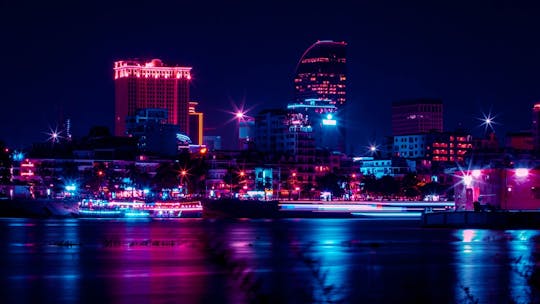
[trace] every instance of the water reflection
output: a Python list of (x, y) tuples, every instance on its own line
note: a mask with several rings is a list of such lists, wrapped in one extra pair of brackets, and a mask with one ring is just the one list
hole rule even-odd
[(509, 280), (510, 280), (509, 286), (512, 299), (517, 303), (537, 303), (540, 299), (538, 293), (539, 283), (536, 277), (538, 270), (536, 267), (538, 253), (536, 252), (535, 239), (540, 236), (540, 231), (526, 230), (510, 230), (505, 232), (508, 233), (510, 241), (508, 250), (510, 266)]
[(4, 303), (35, 302), (66, 303), (150, 302), (155, 303), (247, 303), (251, 302), (288, 303), (334, 302), (357, 303), (501, 303), (533, 303), (538, 301), (538, 282), (535, 283), (540, 231), (528, 230), (424, 229), (411, 222), (375, 221), (330, 219), (211, 221), (196, 219), (137, 221), (111, 220), (56, 220), (0, 219), (0, 281)]
[(535, 298), (529, 282), (535, 263), (532, 251), (535, 247), (534, 238), (539, 235), (540, 231), (524, 230), (512, 230), (506, 231), (475, 229), (465, 229), (454, 232), (461, 241), (455, 242), (456, 250), (455, 249), (456, 259), (455, 266), (457, 281), (455, 285), (456, 299), (466, 303), (533, 303)]
[(2, 275), (7, 282), (3, 282), (3, 288), (9, 288), (8, 299), (14, 302), (42, 302), (43, 298), (35, 295), (45, 294), (49, 297), (62, 301), (73, 302), (79, 299), (80, 276), (79, 265), (79, 245), (78, 226), (77, 222), (68, 220), (64, 221), (40, 221), (28, 219), (13, 219), (8, 222), (9, 233), (2, 235), (8, 238), (3, 243), (3, 252), (6, 253), (2, 257), (6, 267), (2, 267)]

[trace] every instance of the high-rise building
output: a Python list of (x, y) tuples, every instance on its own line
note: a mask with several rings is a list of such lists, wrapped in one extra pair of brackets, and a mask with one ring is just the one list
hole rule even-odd
[(327, 100), (311, 99), (307, 99), (301, 104), (288, 103), (287, 109), (295, 113), (301, 114), (306, 117), (306, 120), (312, 129), (313, 137), (317, 147), (334, 151), (344, 151), (344, 121), (341, 116), (342, 112), (337, 110), (336, 105), (332, 104)]
[(346, 104), (346, 43), (325, 40), (316, 42), (305, 51), (297, 65), (294, 81), (295, 94), (294, 101), (288, 104), (288, 109), (308, 116), (310, 123), (313, 128), (313, 136), (318, 147), (334, 151), (344, 151), (346, 145), (345, 141), (346, 135), (346, 112), (344, 108)]
[(167, 110), (167, 123), (179, 126), (180, 131), (189, 135), (189, 98), (190, 100), (189, 88), (191, 76), (191, 67), (173, 67), (165, 66), (161, 60), (154, 59), (148, 62), (136, 60), (116, 61), (114, 65), (115, 93), (115, 136), (126, 136), (126, 118), (135, 114), (138, 109), (149, 108), (159, 108)]
[(443, 105), (441, 100), (433, 99), (416, 99), (414, 100), (410, 100), (398, 102), (394, 102), (392, 105), (392, 132), (394, 136), (421, 133), (425, 133), (433, 131), (439, 132), (443, 132)]
[(532, 130), (533, 144), (533, 148), (536, 152), (540, 151), (540, 103), (536, 103), (533, 108), (532, 111)]
[(346, 99), (346, 61), (345, 42), (337, 42), (326, 40), (324, 41), (318, 41), (309, 47), (304, 53), (298, 63), (294, 80), (295, 94), (295, 103), (302, 103), (307, 99), (314, 99), (329, 100), (330, 103), (339, 107), (345, 105)]

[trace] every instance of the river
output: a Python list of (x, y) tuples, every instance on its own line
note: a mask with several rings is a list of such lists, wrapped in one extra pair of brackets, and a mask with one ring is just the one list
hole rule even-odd
[(5, 218), (0, 220), (1, 259), (0, 264), (2, 303), (308, 303), (536, 303), (540, 302), (538, 263), (540, 243), (540, 230), (435, 229), (421, 228), (418, 220), (325, 219), (233, 220), (181, 219), (124, 219), (112, 220), (90, 219), (27, 219)]

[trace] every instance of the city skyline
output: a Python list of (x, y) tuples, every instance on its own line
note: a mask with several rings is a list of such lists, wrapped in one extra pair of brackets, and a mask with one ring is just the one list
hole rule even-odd
[[(355, 10), (352, 2), (338, 2), (333, 7), (320, 9), (300, 3), (289, 4), (285, 7), (271, 6), (264, 9), (250, 3), (212, 4), (212, 11), (198, 4), (175, 5), (159, 1), (151, 5), (141, 3), (140, 7), (117, 4), (71, 4), (67, 6), (55, 4), (38, 4), (27, 7), (18, 3), (2, 2), (2, 22), (6, 45), (2, 50), (6, 72), (2, 74), (3, 89), (0, 96), (3, 106), (0, 139), (16, 147), (46, 140), (60, 118), (70, 118), (74, 136), (86, 135), (92, 125), (106, 125), (113, 133), (114, 109), (114, 82), (110, 71), (114, 61), (124, 58), (161, 59), (167, 64), (193, 67), (193, 75), (191, 99), (199, 103), (200, 112), (205, 113), (205, 125), (211, 129), (205, 134), (229, 136), (235, 126), (228, 112), (236, 105), (251, 109), (250, 116), (265, 108), (284, 108), (294, 97), (293, 79), (296, 65), (305, 50), (318, 40), (346, 41), (347, 45), (347, 99), (356, 118), (351, 124), (355, 144), (362, 146), (391, 134), (391, 104), (396, 101), (419, 98), (436, 98), (442, 100), (445, 110), (445, 129), (452, 130), (461, 125), (477, 136), (485, 132), (479, 120), (484, 115), (493, 115), (498, 124), (494, 126), (498, 135), (531, 128), (532, 108), (540, 95), (538, 76), (540, 45), (535, 41), (537, 6), (524, 4), (518, 7), (495, 2), (444, 5), (429, 3), (400, 4), (389, 1), (379, 4), (362, 4)], [(154, 14), (145, 14), (141, 21), (129, 17), (141, 15), (144, 7), (156, 9)]]

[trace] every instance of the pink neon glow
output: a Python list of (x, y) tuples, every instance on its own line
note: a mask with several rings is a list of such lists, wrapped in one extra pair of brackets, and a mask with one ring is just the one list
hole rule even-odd
[(472, 172), (472, 176), (476, 178), (480, 177), (481, 175), (481, 170), (473, 170)]
[(163, 78), (167, 79), (176, 77), (177, 79), (184, 78), (190, 81), (191, 77), (190, 72), (192, 68), (190, 67), (166, 67), (159, 59), (155, 59), (150, 62), (145, 63), (130, 61), (131, 62), (123, 61), (116, 61), (114, 67), (115, 75), (115, 79), (127, 77), (140, 77), (141, 73), (146, 77), (152, 76), (155, 78)]
[(518, 177), (525, 177), (529, 175), (529, 170), (525, 168), (520, 168), (516, 169), (515, 175)]

